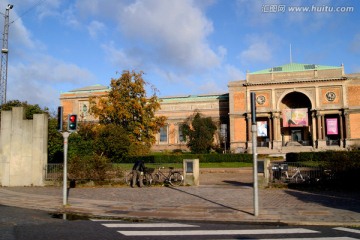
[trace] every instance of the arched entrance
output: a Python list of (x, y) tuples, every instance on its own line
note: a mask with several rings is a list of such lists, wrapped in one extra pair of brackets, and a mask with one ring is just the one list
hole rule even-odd
[(284, 96), (280, 103), (281, 116), (280, 119), (280, 127), (282, 146), (312, 146), (312, 127), (311, 114), (310, 110), (312, 106), (310, 99), (304, 94), (300, 92), (291, 92)]

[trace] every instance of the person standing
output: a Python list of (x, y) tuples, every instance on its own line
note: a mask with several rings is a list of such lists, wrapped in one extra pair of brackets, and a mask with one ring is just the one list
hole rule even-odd
[(143, 187), (143, 178), (145, 169), (145, 165), (143, 161), (141, 160), (137, 160), (134, 165), (132, 169), (133, 176), (132, 181), (131, 187), (133, 187), (135, 186), (138, 181), (139, 183), (139, 187)]

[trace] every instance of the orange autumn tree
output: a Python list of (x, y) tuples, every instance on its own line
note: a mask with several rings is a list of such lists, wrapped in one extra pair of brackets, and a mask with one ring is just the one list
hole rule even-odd
[(109, 93), (106, 97), (90, 97), (90, 110), (93, 115), (99, 119), (100, 124), (113, 124), (122, 127), (126, 132), (131, 142), (131, 145), (129, 151), (129, 155), (146, 154), (150, 149), (151, 145), (155, 143), (155, 134), (159, 132), (160, 128), (165, 125), (166, 117), (162, 116), (156, 116), (155, 112), (160, 109), (160, 101), (156, 94), (157, 94), (157, 90), (151, 85), (152, 94), (148, 96), (145, 88), (148, 84), (143, 78), (143, 72), (127, 71), (123, 71), (122, 75), (117, 79), (111, 79), (111, 89)]

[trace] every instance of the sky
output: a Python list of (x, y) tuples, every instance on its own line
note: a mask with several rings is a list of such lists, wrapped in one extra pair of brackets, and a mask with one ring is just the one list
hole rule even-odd
[[(228, 93), (228, 83), (232, 81), (245, 80), (247, 71), (251, 72), (291, 63), (298, 63), (337, 66), (344, 64), (346, 73), (360, 73), (360, 0), (354, 0), (107, 0), (0, 0), (0, 12), (4, 16), (6, 7), (10, 3), (15, 6), (9, 11), (8, 62), (7, 100), (19, 100), (49, 108), (54, 111), (60, 103), (60, 93), (97, 84), (109, 86), (112, 78), (119, 78), (124, 70), (144, 71), (143, 77), (149, 84), (148, 92), (151, 93), (150, 85), (157, 87), (159, 97), (221, 93)], [(4, 18), (0, 16), (0, 29), (3, 34)]]

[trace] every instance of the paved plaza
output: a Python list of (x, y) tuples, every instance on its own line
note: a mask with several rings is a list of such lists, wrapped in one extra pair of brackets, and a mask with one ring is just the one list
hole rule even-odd
[(68, 206), (63, 207), (63, 187), (0, 187), (0, 204), (10, 206), (42, 210), (51, 212), (85, 214), (91, 217), (112, 218), (122, 218), (132, 220), (145, 220), (149, 219), (166, 220), (212, 221), (231, 222), (267, 223), (284, 224), (313, 225), (327, 225), (360, 226), (360, 193), (348, 192), (320, 191), (315, 192), (294, 190), (286, 188), (259, 188), (259, 216), (254, 216), (253, 192), (252, 183), (252, 170), (248, 168), (235, 170), (225, 169), (202, 169), (200, 176), (200, 186), (165, 187), (161, 186), (156, 186), (140, 188), (131, 188), (127, 186), (111, 187), (76, 187), (69, 190)]

